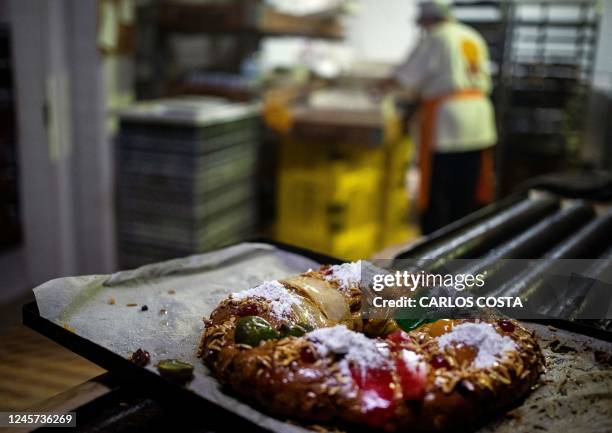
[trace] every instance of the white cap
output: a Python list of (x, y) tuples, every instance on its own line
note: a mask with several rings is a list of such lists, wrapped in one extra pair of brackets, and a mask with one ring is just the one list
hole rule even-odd
[(419, 4), (419, 14), (417, 20), (418, 24), (424, 21), (441, 21), (450, 18), (452, 14), (448, 3), (440, 0), (429, 0), (425, 1), (421, 1)]

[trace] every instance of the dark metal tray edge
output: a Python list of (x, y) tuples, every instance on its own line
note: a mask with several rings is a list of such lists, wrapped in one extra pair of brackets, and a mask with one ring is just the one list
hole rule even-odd
[[(108, 370), (125, 382), (146, 392), (163, 402), (173, 407), (189, 411), (193, 410), (204, 411), (212, 416), (210, 421), (219, 420), (227, 431), (268, 431), (235, 413), (223, 408), (160, 376), (148, 370), (137, 366), (121, 356), (90, 341), (78, 336), (70, 331), (40, 316), (37, 304), (33, 301), (23, 306), (22, 311), (23, 324), (94, 363)], [(543, 317), (529, 321), (540, 324), (553, 326), (557, 328), (605, 341), (612, 342), (612, 333), (577, 323)], [(249, 241), (270, 244), (284, 251), (301, 255), (321, 263), (335, 264), (342, 262), (336, 258), (279, 242), (258, 238)]]
[[(22, 306), (22, 323), (28, 327), (68, 349), (111, 372), (123, 381), (151, 395), (170, 406), (184, 410), (204, 410), (212, 415), (211, 421), (219, 420), (227, 431), (244, 431), (263, 432), (268, 430), (261, 427), (233, 412), (215, 404), (181, 386), (158, 375), (144, 368), (139, 367), (121, 356), (84, 338), (79, 336), (55, 323), (40, 316), (36, 300)], [(320, 263), (331, 264), (342, 263), (339, 259), (302, 248), (262, 238), (258, 238), (247, 241), (272, 245), (284, 251), (307, 257)]]
[(70, 331), (40, 316), (36, 302), (34, 301), (23, 306), (23, 324), (79, 355), (106, 369), (128, 386), (137, 388), (141, 391), (154, 397), (168, 406), (179, 407), (183, 410), (196, 410), (214, 414), (214, 418), (223, 420), (229, 431), (242, 431), (237, 429), (251, 429), (248, 431), (263, 432), (268, 431), (235, 413), (223, 408), (156, 374), (144, 368), (139, 367), (121, 356), (90, 341), (76, 335)]

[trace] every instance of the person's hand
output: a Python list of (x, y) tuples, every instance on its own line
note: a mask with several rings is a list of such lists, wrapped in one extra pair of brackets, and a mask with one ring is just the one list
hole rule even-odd
[(398, 88), (398, 84), (394, 78), (387, 78), (379, 81), (369, 89), (369, 93), (372, 99), (376, 101), (381, 101), (386, 96), (390, 93), (394, 91)]
[(385, 79), (380, 82), (381, 89), (388, 93), (389, 92), (397, 89), (400, 87), (398, 82), (397, 81), (394, 77), (390, 77)]

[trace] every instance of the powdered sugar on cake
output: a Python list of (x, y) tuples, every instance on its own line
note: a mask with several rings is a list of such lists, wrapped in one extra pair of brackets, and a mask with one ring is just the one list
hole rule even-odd
[(268, 301), (270, 308), (271, 314), (280, 319), (290, 316), (293, 311), (293, 306), (299, 304), (300, 300), (296, 295), (285, 288), (285, 286), (278, 281), (268, 281), (254, 288), (240, 292), (231, 294), (233, 300), (241, 301), (250, 298), (260, 298)]
[(361, 260), (356, 262), (346, 263), (329, 267), (329, 274), (325, 275), (325, 279), (329, 281), (335, 280), (343, 289), (346, 289), (353, 285), (358, 285), (361, 281), (361, 272), (362, 264)]
[(419, 354), (410, 350), (402, 350), (401, 354), (403, 362), (408, 370), (415, 373), (423, 375), (425, 374), (427, 369), (427, 365)]
[(341, 324), (333, 327), (318, 329), (307, 334), (306, 338), (310, 341), (314, 343), (317, 351), (321, 356), (327, 356), (330, 354), (344, 355), (343, 362), (348, 362), (354, 367), (364, 370), (372, 368), (386, 368), (390, 366), (389, 350), (380, 340), (370, 339), (364, 335), (350, 330)]
[(493, 365), (508, 352), (516, 350), (516, 343), (509, 337), (500, 335), (491, 325), (483, 323), (464, 323), (454, 327), (451, 332), (443, 335), (439, 338), (438, 343), (439, 347), (443, 349), (450, 345), (458, 343), (462, 343), (469, 346), (475, 347), (478, 351), (477, 355), (473, 362), (474, 367), (479, 368), (486, 368)]

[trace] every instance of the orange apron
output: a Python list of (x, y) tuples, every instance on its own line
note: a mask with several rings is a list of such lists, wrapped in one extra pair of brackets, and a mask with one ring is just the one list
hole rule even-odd
[[(482, 91), (475, 89), (467, 89), (434, 98), (424, 100), (421, 107), (419, 133), (420, 137), (419, 150), (419, 165), (421, 178), (418, 202), (418, 207), (421, 212), (425, 212), (429, 204), (431, 184), (433, 151), (438, 112), (442, 104), (447, 100), (486, 97)], [(475, 198), (479, 204), (486, 204), (494, 201), (494, 169), (492, 148), (483, 150), (479, 177), (475, 193)]]

